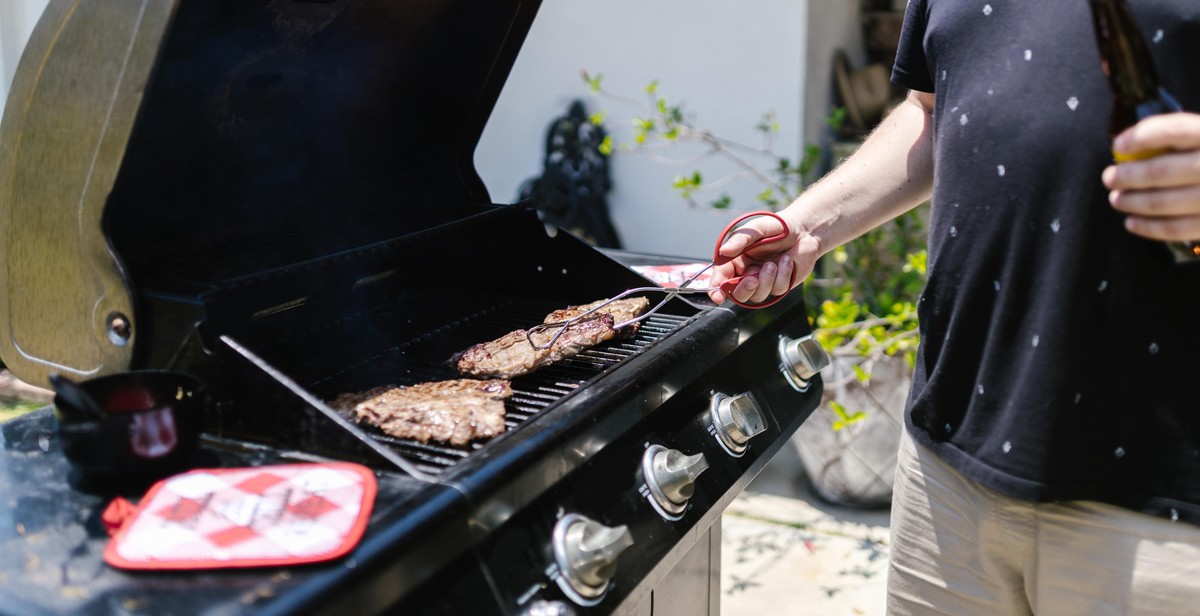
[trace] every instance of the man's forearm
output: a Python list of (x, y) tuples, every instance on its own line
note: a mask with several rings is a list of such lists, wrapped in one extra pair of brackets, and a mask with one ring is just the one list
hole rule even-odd
[(782, 213), (788, 221), (817, 240), (821, 255), (929, 199), (932, 186), (933, 95), (914, 92), (891, 112), (852, 156), (808, 189)]

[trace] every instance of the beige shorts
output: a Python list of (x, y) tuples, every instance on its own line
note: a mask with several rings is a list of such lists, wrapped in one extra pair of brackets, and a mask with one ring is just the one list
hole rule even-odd
[(1178, 523), (1095, 502), (1031, 503), (1004, 497), (967, 479), (906, 435), (901, 442), (891, 517), (891, 556), (888, 581), (888, 615), (919, 615), (934, 614), (1004, 616), (1019, 614), (1062, 615), (1169, 615), (1200, 614), (1200, 526)]

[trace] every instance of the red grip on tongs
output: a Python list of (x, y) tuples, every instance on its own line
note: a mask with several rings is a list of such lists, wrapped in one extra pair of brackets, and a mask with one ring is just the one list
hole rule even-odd
[[(723, 230), (714, 251), (713, 262), (716, 266), (730, 262), (734, 257), (727, 257), (720, 254), (720, 249), (727, 239), (730, 233), (734, 231), (740, 223), (757, 216), (765, 216), (775, 219), (783, 227), (780, 233), (754, 241), (741, 252), (744, 254), (760, 246), (778, 241), (788, 237), (790, 230), (786, 222), (779, 216), (773, 212), (761, 211), (754, 211), (743, 215), (730, 222)], [(783, 299), (784, 295), (780, 295), (761, 303), (752, 303), (740, 301), (732, 297), (732, 292), (746, 276), (736, 276), (721, 283), (718, 287), (731, 301), (740, 306), (753, 309), (768, 307)], [(797, 272), (793, 266), (789, 288), (795, 288)]]
[(780, 233), (754, 241), (743, 250), (743, 254), (757, 247), (784, 239), (789, 235), (790, 229), (784, 220), (775, 213), (766, 211), (755, 211), (743, 215), (728, 223), (721, 234), (714, 250), (713, 261), (714, 265), (723, 265), (736, 257), (727, 257), (720, 254), (720, 248), (728, 238), (729, 234), (735, 230), (739, 224), (753, 217), (764, 216), (772, 218), (781, 224), (782, 229)]

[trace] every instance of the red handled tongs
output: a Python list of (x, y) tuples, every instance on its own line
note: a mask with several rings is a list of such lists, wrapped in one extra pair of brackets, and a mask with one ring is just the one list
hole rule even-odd
[[(755, 248), (784, 239), (789, 235), (790, 229), (784, 220), (774, 212), (758, 211), (748, 213), (730, 222), (723, 230), (714, 249), (712, 262), (676, 288), (651, 286), (628, 289), (608, 299), (585, 312), (563, 321), (536, 325), (528, 330), (526, 335), (530, 345), (539, 350), (550, 348), (570, 326), (600, 311), (613, 302), (634, 295), (654, 292), (663, 293), (664, 297), (660, 302), (639, 316), (613, 325), (613, 329), (620, 329), (644, 320), (656, 312), (672, 299), (681, 295), (706, 294), (719, 289), (735, 304), (746, 308), (755, 309), (770, 306), (781, 300), (783, 296), (777, 296), (761, 303), (742, 302), (733, 298), (732, 293), (745, 276), (739, 276), (728, 279), (716, 287), (690, 287), (693, 282), (713, 267), (729, 262), (732, 258), (721, 255), (720, 248), (731, 233), (747, 220), (757, 217), (770, 217), (782, 225), (779, 233), (757, 240), (746, 247), (742, 254)], [(536, 344), (532, 335), (552, 328), (558, 328), (556, 334), (544, 344)], [(791, 286), (795, 285), (796, 270), (793, 268)]]

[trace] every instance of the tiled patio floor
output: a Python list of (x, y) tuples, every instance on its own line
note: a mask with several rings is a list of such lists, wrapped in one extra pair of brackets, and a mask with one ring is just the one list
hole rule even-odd
[(862, 510), (833, 506), (811, 495), (795, 450), (788, 444), (725, 513), (722, 524), (722, 612), (723, 616), (883, 616), (889, 543), (889, 515), (887, 510)]

